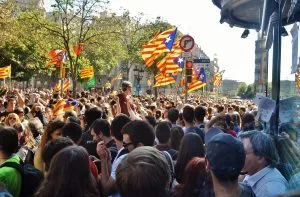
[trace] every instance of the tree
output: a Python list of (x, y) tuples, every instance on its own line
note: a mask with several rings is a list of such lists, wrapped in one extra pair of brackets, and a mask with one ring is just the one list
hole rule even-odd
[(236, 94), (242, 98), (245, 98), (245, 94), (247, 89), (247, 87), (246, 83), (242, 82), (239, 86), (238, 89), (238, 93)]
[(55, 0), (55, 4), (51, 5), (54, 9), (51, 16), (49, 15), (50, 20), (40, 16), (36, 14), (32, 15), (32, 19), (42, 28), (46, 30), (52, 35), (56, 37), (57, 47), (61, 47), (65, 50), (67, 55), (70, 75), (72, 79), (73, 83), (73, 96), (75, 96), (76, 92), (77, 81), (78, 73), (80, 66), (79, 62), (80, 56), (73, 53), (73, 47), (80, 43), (84, 43), (85, 46), (89, 46), (89, 44), (93, 43), (97, 39), (101, 39), (102, 35), (113, 33), (107, 28), (103, 28), (96, 25), (95, 24), (107, 25), (106, 21), (106, 17), (100, 17), (100, 11), (103, 11), (108, 2), (100, 0)]
[(245, 93), (245, 98), (250, 99), (254, 98), (255, 94), (254, 96), (254, 88), (253, 84), (249, 84), (251, 85), (248, 85), (246, 90)]

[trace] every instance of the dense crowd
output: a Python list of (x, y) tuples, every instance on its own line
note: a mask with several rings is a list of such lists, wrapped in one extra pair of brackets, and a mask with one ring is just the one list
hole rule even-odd
[(96, 196), (149, 197), (259, 197), (288, 196), (290, 191), (299, 188), (300, 183), (299, 125), (295, 123), (281, 125), (279, 136), (269, 135), (264, 124), (256, 118), (258, 111), (257, 107), (251, 100), (233, 100), (222, 98), (211, 98), (199, 95), (190, 95), (186, 104), (179, 95), (159, 95), (156, 99), (153, 95), (132, 96), (131, 83), (123, 80), (121, 90), (102, 93), (82, 91), (73, 98), (70, 91), (62, 97), (56, 92), (45, 89), (36, 90), (30, 89), (23, 91), (17, 89), (7, 90), (3, 88), (0, 92), (0, 119), (1, 123), (0, 132), (0, 195), (19, 197), (33, 196), (42, 197), (92, 197)]

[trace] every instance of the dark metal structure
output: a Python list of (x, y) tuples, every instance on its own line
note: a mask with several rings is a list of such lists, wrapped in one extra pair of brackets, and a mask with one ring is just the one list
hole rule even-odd
[(280, 90), (280, 80), (281, 58), (281, 46), (282, 26), (300, 21), (300, 0), (212, 0), (215, 5), (221, 9), (221, 16), (220, 23), (228, 23), (231, 27), (235, 26), (240, 28), (253, 29), (260, 31), (262, 36), (267, 36), (267, 42), (266, 44), (270, 46), (270, 41), (273, 45), (273, 57), (272, 80), (272, 97), (276, 102), (276, 110), (271, 120), (272, 126), (271, 133), (277, 136), (279, 125), (279, 112)]
[(137, 96), (139, 96), (139, 93), (141, 89), (141, 85), (140, 82), (143, 78), (144, 70), (142, 68), (138, 68), (137, 66), (133, 69), (134, 73), (134, 76), (137, 82), (135, 87), (137, 92)]

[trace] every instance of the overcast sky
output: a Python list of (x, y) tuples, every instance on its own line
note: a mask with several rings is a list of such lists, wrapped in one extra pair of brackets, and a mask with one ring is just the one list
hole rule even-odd
[[(248, 84), (254, 82), (255, 52), (255, 41), (257, 37), (257, 32), (251, 29), (248, 38), (244, 39), (240, 38), (241, 35), (244, 29), (233, 27), (231, 29), (227, 23), (220, 24), (220, 10), (213, 4), (211, 0), (134, 0), (110, 0), (110, 6), (111, 11), (120, 13), (120, 9), (128, 9), (132, 15), (136, 15), (141, 12), (145, 15), (146, 18), (153, 19), (157, 16), (161, 16), (166, 21), (179, 28), (182, 33), (192, 35), (196, 42), (211, 59), (217, 54), (220, 69), (226, 69), (223, 79), (232, 79), (245, 82)], [(282, 47), (282, 59), (281, 80), (294, 80), (294, 76), (289, 74), (291, 65), (291, 35), (283, 38)], [(48, 9), (51, 1), (54, 0), (45, 0), (46, 9)], [(290, 35), (290, 26), (286, 28)], [(271, 79), (271, 72), (269, 72), (269, 82)], [(269, 71), (272, 71), (271, 65), (269, 65)], [(270, 60), (269, 64), (273, 63)]]

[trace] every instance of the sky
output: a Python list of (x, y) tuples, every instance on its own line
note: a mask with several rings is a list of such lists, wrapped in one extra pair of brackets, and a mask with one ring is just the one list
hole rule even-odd
[[(133, 17), (134, 16), (142, 12), (145, 18), (154, 20), (158, 15), (164, 20), (177, 27), (181, 33), (191, 35), (195, 40), (196, 43), (212, 60), (216, 54), (218, 60), (219, 66), (221, 70), (226, 70), (223, 76), (223, 79), (231, 79), (245, 82), (248, 84), (254, 83), (255, 55), (255, 41), (257, 38), (257, 32), (254, 30), (250, 30), (250, 34), (246, 39), (242, 39), (241, 35), (244, 29), (235, 27), (231, 28), (227, 23), (220, 24), (220, 9), (213, 4), (211, 0), (131, 0), (110, 0), (109, 8), (112, 12), (121, 13), (121, 10), (128, 9)], [(290, 35), (282, 38), (282, 55), (281, 80), (294, 80), (294, 76), (290, 74), (291, 60), (291, 39), (290, 32), (291, 26), (285, 27)], [(270, 57), (269, 62), (269, 81), (271, 81), (272, 61)], [(46, 11), (48, 10), (52, 0), (45, 0)]]

